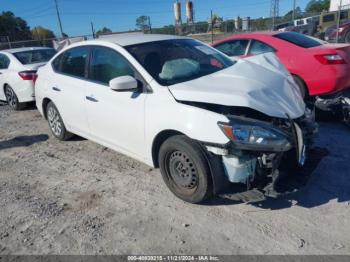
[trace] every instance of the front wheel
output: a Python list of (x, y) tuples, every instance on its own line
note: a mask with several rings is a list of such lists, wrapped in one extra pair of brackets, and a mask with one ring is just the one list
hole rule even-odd
[(213, 193), (211, 175), (209, 165), (204, 152), (200, 145), (196, 142), (182, 135), (176, 135), (165, 141), (160, 148), (159, 155), (160, 168), (163, 179), (167, 186), (174, 195), (187, 202), (194, 203), (198, 203), (203, 201), (210, 197)]
[(24, 104), (19, 102), (18, 98), (16, 94), (13, 89), (9, 86), (8, 85), (4, 87), (6, 88), (4, 89), (7, 102), (12, 109), (18, 111), (16, 110), (20, 110), (24, 108)]
[(74, 135), (67, 131), (62, 119), (60, 115), (58, 110), (53, 102), (49, 102), (46, 108), (46, 114), (49, 126), (52, 133), (56, 138), (62, 141), (64, 141), (69, 139)]

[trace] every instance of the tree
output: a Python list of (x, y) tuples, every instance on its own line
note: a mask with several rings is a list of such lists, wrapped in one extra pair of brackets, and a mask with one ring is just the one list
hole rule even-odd
[(5, 12), (2, 12), (1, 16), (0, 14), (0, 36), (8, 36), (10, 39), (10, 41), (26, 40), (31, 39), (31, 32), (29, 26), (28, 26), (26, 21), (19, 17), (16, 17), (12, 12), (8, 11)]
[(136, 27), (141, 30), (144, 31), (149, 30), (150, 24), (149, 17), (144, 15), (139, 17), (136, 20)]
[(310, 0), (305, 9), (307, 13), (319, 13), (326, 10), (329, 10), (330, 4), (330, 0)]
[(53, 32), (52, 31), (41, 26), (36, 26), (38, 27), (34, 27), (31, 31), (33, 40), (39, 40), (46, 39), (55, 38), (55, 36)]
[(96, 34), (97, 36), (103, 34), (107, 34), (112, 33), (112, 30), (106, 27), (101, 28), (103, 29), (97, 31)]

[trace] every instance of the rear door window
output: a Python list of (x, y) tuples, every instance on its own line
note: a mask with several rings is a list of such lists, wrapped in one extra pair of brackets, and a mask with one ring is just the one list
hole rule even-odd
[(7, 69), (9, 66), (10, 62), (9, 58), (5, 55), (4, 54), (0, 54), (0, 69)]
[(268, 45), (260, 41), (256, 40), (252, 40), (252, 41), (249, 52), (247, 53), (250, 55), (256, 55), (264, 53), (273, 52), (275, 52), (275, 49)]
[(87, 61), (89, 53), (89, 48), (87, 47), (76, 47), (78, 48), (73, 48), (68, 50), (64, 52), (62, 59), (61, 69), (59, 71), (65, 74), (78, 77), (85, 77), (86, 75), (86, 71)]
[(220, 44), (216, 45), (215, 48), (229, 56), (241, 56), (246, 54), (247, 46), (248, 48), (249, 40), (247, 39), (243, 39), (241, 40), (234, 40), (230, 41)]

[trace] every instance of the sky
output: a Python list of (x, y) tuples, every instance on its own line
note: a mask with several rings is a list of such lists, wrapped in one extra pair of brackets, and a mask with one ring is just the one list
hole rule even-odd
[[(91, 34), (91, 22), (93, 22), (96, 31), (105, 26), (109, 28), (113, 31), (126, 31), (130, 29), (135, 29), (135, 22), (137, 17), (141, 15), (148, 15), (151, 19), (152, 27), (159, 27), (174, 23), (173, 4), (174, 0), (57, 0), (62, 22), (63, 31), (70, 36), (74, 36)], [(195, 11), (195, 20), (200, 21), (207, 20), (210, 15), (210, 10), (227, 20), (238, 16), (265, 17), (270, 15), (270, 10), (271, 0), (193, 0)], [(26, 20), (31, 28), (40, 25), (54, 31), (55, 35), (59, 35), (59, 26), (55, 9), (55, 0), (0, 0), (0, 12), (5, 11), (10, 11)], [(282, 15), (292, 9), (293, 5), (293, 0), (280, 0), (280, 14)], [(296, 0), (296, 5), (304, 9), (309, 0)], [(182, 20), (186, 21), (185, 12), (185, 0), (179, 0), (182, 4)]]

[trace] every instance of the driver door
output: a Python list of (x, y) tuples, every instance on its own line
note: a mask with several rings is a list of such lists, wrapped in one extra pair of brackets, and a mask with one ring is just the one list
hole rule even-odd
[(90, 61), (88, 78), (89, 80), (86, 85), (86, 92), (85, 101), (91, 135), (96, 140), (103, 144), (123, 153), (131, 155), (140, 158), (144, 158), (144, 109), (146, 93), (142, 92), (141, 81), (139, 81), (140, 85), (140, 90), (135, 92), (129, 91), (113, 91), (109, 86), (109, 81), (114, 78), (129, 75), (138, 78), (137, 72), (133, 68), (123, 56), (113, 49), (105, 47), (96, 46), (92, 48), (92, 53)]

